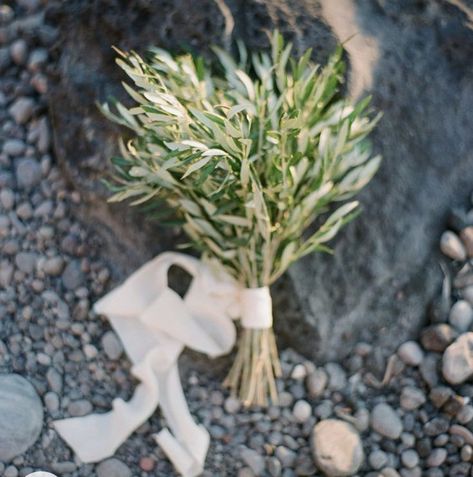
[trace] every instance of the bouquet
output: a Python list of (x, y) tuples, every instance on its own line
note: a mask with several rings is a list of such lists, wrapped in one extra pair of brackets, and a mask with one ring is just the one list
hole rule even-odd
[[(217, 61), (212, 64), (190, 54), (175, 56), (159, 48), (151, 48), (146, 56), (118, 51), (117, 63), (132, 80), (133, 86), (123, 84), (135, 104), (129, 108), (116, 101), (113, 108), (107, 104), (102, 107), (108, 118), (132, 130), (132, 139), (120, 142), (121, 157), (113, 158), (116, 174), (109, 186), (113, 191), (112, 202), (131, 200), (131, 205), (148, 203), (172, 211), (203, 260), (223, 270), (244, 288), (254, 292), (256, 307), (246, 307), (247, 314), (256, 313), (264, 306), (271, 308), (269, 286), (279, 278), (293, 262), (315, 251), (330, 252), (327, 244), (358, 212), (358, 201), (348, 201), (370, 181), (380, 164), (380, 156), (372, 157), (370, 145), (366, 138), (380, 117), (369, 117), (369, 97), (354, 104), (342, 98), (340, 92), (344, 71), (341, 47), (336, 51), (324, 67), (311, 63), (311, 49), (295, 60), (291, 55), (291, 44), (285, 45), (281, 34), (274, 32), (270, 52), (249, 53), (242, 44), (238, 44), (238, 60), (218, 47), (213, 49)], [(263, 326), (244, 326), (252, 317), (242, 317), (241, 337), (234, 363), (225, 382), (245, 405), (267, 405), (268, 399), (277, 402), (276, 378), (281, 373), (273, 330), (269, 323)]]

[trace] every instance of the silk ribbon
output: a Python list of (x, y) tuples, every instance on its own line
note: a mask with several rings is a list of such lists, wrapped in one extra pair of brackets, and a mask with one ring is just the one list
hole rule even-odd
[[(98, 462), (112, 455), (131, 433), (151, 416), (158, 405), (169, 427), (154, 435), (155, 439), (181, 475), (185, 477), (193, 477), (202, 473), (210, 439), (208, 432), (203, 426), (195, 423), (189, 411), (180, 381), (177, 360), (185, 346), (213, 357), (228, 353), (235, 343), (236, 332), (233, 320), (240, 317), (244, 328), (267, 328), (272, 326), (271, 298), (268, 287), (249, 289), (243, 287), (222, 270), (215, 270), (198, 259), (182, 254), (166, 252), (147, 263), (134, 273), (120, 286), (95, 303), (94, 311), (107, 317), (121, 340), (125, 350), (132, 363), (132, 374), (140, 381), (131, 400), (114, 399), (110, 412), (54, 421), (54, 427), (84, 463)], [(193, 275), (191, 284), (183, 299), (168, 286), (168, 269), (175, 264)]]

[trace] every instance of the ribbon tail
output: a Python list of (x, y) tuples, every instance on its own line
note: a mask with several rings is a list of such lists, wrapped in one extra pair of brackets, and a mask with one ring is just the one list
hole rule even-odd
[(210, 437), (206, 429), (202, 426), (195, 423), (189, 411), (181, 385), (177, 365), (170, 369), (168, 373), (159, 375), (159, 384), (162, 391), (160, 401), (161, 410), (172, 432), (167, 429), (161, 430), (158, 434), (154, 435), (155, 439), (180, 474), (184, 477), (194, 477), (199, 475), (203, 472), (205, 460), (209, 445)]
[(114, 399), (112, 411), (101, 414), (92, 414), (88, 416), (58, 420), (53, 423), (57, 431), (84, 463), (95, 463), (113, 455), (118, 447), (123, 443), (134, 430), (145, 422), (153, 413), (159, 402), (159, 383), (153, 370), (152, 361), (158, 357), (155, 352), (150, 352), (142, 363), (134, 369), (133, 374), (142, 381), (137, 387), (133, 396), (128, 402), (118, 399)]

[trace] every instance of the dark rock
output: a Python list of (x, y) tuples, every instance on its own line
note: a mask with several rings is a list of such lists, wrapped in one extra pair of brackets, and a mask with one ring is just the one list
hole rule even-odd
[[(416, 334), (422, 324), (425, 309), (441, 283), (442, 276), (438, 268), (438, 241), (451, 206), (462, 205), (473, 182), (472, 156), (473, 152), (473, 89), (471, 59), (473, 52), (473, 31), (467, 25), (461, 8), (448, 2), (363, 1), (315, 2), (307, 0), (229, 1), (235, 19), (235, 33), (253, 49), (267, 46), (266, 32), (276, 26), (295, 41), (296, 47), (314, 46), (316, 59), (324, 62), (337, 37), (346, 41), (350, 74), (349, 92), (355, 96), (366, 90), (374, 96), (373, 105), (385, 114), (373, 136), (374, 150), (385, 156), (380, 172), (360, 197), (365, 213), (341, 233), (334, 244), (335, 256), (314, 255), (295, 265), (278, 287), (277, 301), (285, 294), (284, 307), (275, 307), (279, 336), (288, 337), (295, 349), (314, 356), (338, 360), (349, 353), (356, 342), (362, 340), (381, 346), (388, 352)], [(155, 223), (123, 205), (113, 207), (104, 203), (107, 193), (100, 181), (108, 172), (108, 159), (116, 150), (117, 129), (99, 115), (95, 103), (113, 96), (123, 99), (120, 71), (114, 64), (114, 54), (110, 45), (141, 50), (152, 43), (175, 51), (183, 46), (206, 52), (210, 43), (221, 43), (224, 21), (214, 1), (193, 2), (189, 0), (124, 2), (116, 0), (73, 0), (67, 3), (55, 1), (49, 12), (48, 21), (61, 27), (56, 55), (59, 63), (48, 90), (56, 155), (64, 173), (89, 204), (80, 212), (107, 240), (102, 252), (113, 259), (115, 282), (154, 254), (175, 245), (175, 236), (158, 228)]]
[(446, 418), (440, 417), (435, 417), (424, 425), (424, 432), (426, 436), (432, 437), (447, 432), (449, 428), (449, 422)]
[(440, 324), (436, 325), (430, 326), (422, 331), (421, 337), (421, 341), (422, 345), (426, 350), (430, 351), (439, 352), (443, 352), (448, 346), (455, 338), (455, 333), (452, 327), (448, 325), (444, 324)]

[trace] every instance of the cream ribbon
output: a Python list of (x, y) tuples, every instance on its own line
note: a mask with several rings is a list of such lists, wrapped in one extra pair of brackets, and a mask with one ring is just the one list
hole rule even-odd
[[(180, 474), (186, 477), (193, 477), (202, 473), (210, 439), (208, 432), (204, 427), (195, 423), (189, 411), (182, 389), (176, 360), (185, 346), (213, 357), (228, 353), (235, 343), (236, 331), (232, 320), (241, 317), (243, 327), (266, 328), (272, 326), (271, 298), (268, 287), (245, 289), (223, 271), (216, 271), (196, 258), (176, 253), (166, 252), (147, 263), (129, 277), (124, 283), (97, 302), (93, 308), (96, 312), (107, 316), (122, 342), (126, 352), (133, 364), (132, 373), (140, 382), (128, 403), (118, 398), (113, 400), (111, 412), (55, 421), (54, 427), (84, 463), (97, 462), (112, 455), (131, 433), (151, 416), (159, 403), (170, 430), (164, 429), (153, 436)], [(192, 282), (183, 299), (168, 286), (167, 276), (169, 267), (178, 265), (192, 275)]]

